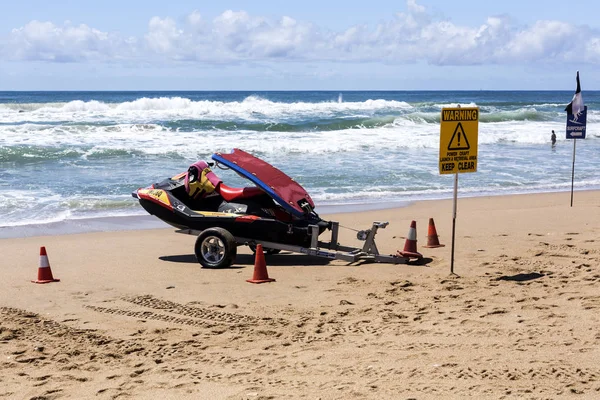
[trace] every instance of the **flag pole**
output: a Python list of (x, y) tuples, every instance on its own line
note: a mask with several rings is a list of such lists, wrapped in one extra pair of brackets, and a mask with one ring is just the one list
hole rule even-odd
[(574, 180), (574, 168), (575, 164), (576, 146), (576, 140), (578, 139), (573, 139), (573, 145), (574, 143), (573, 151), (572, 170), (572, 176), (571, 195), (571, 201), (570, 205), (572, 208), (573, 204), (573, 200)]
[[(581, 92), (581, 87), (580, 82), (579, 71), (576, 72), (576, 81), (577, 85), (575, 93), (572, 99), (565, 109), (567, 111), (566, 132), (566, 139), (573, 139), (573, 152), (572, 169), (571, 192), (571, 197), (570, 206), (573, 207), (574, 177), (574, 172), (576, 153), (576, 141), (578, 137), (584, 139), (585, 139), (585, 134), (587, 114), (587, 108), (584, 104)], [(573, 120), (569, 120), (569, 116), (573, 116)]]

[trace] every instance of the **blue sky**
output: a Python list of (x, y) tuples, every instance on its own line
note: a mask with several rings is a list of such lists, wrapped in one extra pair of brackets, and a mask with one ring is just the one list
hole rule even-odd
[(512, 0), (480, 2), (462, 0), (348, 1), (182, 1), (32, 1), (23, 0), (3, 4), (0, 16), (0, 90), (452, 90), (573, 90), (576, 70), (580, 70), (582, 90), (600, 90), (600, 77), (596, 76), (600, 62), (600, 6), (597, 1), (583, 0), (577, 2)]

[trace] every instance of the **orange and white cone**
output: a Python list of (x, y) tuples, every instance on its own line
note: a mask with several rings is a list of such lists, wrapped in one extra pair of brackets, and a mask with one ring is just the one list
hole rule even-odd
[(40, 249), (40, 264), (38, 270), (38, 276), (37, 280), (32, 280), (31, 282), (40, 284), (44, 283), (57, 282), (61, 280), (53, 278), (53, 277), (49, 262), (45, 247), (43, 245)]
[(413, 220), (410, 226), (408, 236), (405, 242), (404, 250), (397, 252), (402, 256), (408, 258), (415, 258), (419, 259), (423, 258), (422, 254), (417, 251), (417, 238), (416, 225), (416, 221)]
[(253, 279), (247, 279), (247, 282), (254, 283), (259, 283), (274, 282), (276, 279), (269, 278), (267, 270), (266, 265), (262, 244), (257, 244), (256, 249), (255, 261), (254, 268)]
[(438, 236), (433, 218), (429, 218), (429, 222), (427, 240), (427, 245), (426, 245), (422, 247), (431, 248), (435, 248), (442, 247), (446, 246), (444, 244), (440, 244)]

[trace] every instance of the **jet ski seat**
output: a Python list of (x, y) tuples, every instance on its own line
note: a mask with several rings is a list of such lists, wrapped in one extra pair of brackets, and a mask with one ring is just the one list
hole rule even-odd
[(203, 161), (198, 161), (189, 167), (185, 177), (185, 185), (186, 191), (191, 198), (197, 200), (204, 198), (216, 191), (226, 202), (234, 202), (240, 199), (246, 199), (251, 198), (265, 194), (263, 190), (257, 187), (251, 187), (235, 188), (225, 185), (222, 181), (210, 168), (207, 162)]
[(218, 191), (225, 201), (230, 202), (235, 202), (235, 200), (251, 198), (257, 196), (265, 194), (263, 190), (257, 187), (253, 187), (233, 188), (226, 185), (221, 181), (217, 188)]

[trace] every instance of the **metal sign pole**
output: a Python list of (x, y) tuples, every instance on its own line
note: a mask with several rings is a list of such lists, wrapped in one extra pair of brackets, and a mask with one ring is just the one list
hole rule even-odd
[(576, 140), (578, 139), (573, 139), (573, 145), (574, 143), (573, 152), (572, 171), (572, 176), (571, 195), (571, 201), (570, 205), (572, 208), (573, 204), (573, 200), (574, 180), (574, 168), (575, 164), (576, 144)]
[(454, 260), (455, 240), (455, 229), (456, 225), (457, 205), (457, 199), (458, 177), (458, 172), (455, 173), (454, 185), (453, 208), (452, 236), (451, 259), (451, 274), (454, 274)]

